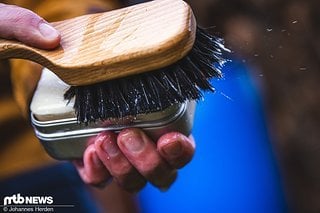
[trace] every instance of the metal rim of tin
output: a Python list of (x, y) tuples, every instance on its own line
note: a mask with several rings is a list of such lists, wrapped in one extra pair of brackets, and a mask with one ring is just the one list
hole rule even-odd
[[(72, 137), (77, 138), (85, 136), (91, 136), (96, 135), (101, 132), (108, 130), (115, 131), (119, 131), (125, 128), (145, 128), (143, 129), (162, 127), (160, 126), (165, 126), (177, 120), (182, 117), (187, 109), (188, 103), (184, 103), (173, 107), (172, 113), (157, 120), (149, 121), (139, 121), (128, 124), (118, 124), (102, 127), (97, 124), (84, 128), (84, 125), (79, 124), (76, 118), (71, 118), (61, 119), (49, 121), (39, 121), (32, 112), (31, 115), (31, 121), (34, 127), (36, 136), (41, 140), (52, 141), (59, 139), (68, 138)], [(41, 132), (42, 127), (46, 129), (51, 128), (57, 130), (58, 132), (53, 131), (48, 133)], [(58, 128), (66, 125), (68, 125), (74, 128), (71, 130)], [(153, 113), (147, 114), (152, 115)]]

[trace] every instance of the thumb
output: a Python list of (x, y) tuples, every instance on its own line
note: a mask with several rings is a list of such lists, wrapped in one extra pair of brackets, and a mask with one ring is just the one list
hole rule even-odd
[(40, 17), (36, 14), (29, 10), (12, 5), (0, 4), (0, 37), (8, 39), (15, 39), (20, 41), (28, 45), (36, 47), (43, 49), (50, 49), (54, 48), (58, 46), (60, 41), (60, 33), (47, 23), (44, 19)]

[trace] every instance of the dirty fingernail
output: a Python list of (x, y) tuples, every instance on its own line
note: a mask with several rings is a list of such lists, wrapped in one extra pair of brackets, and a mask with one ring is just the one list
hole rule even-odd
[(163, 151), (167, 156), (176, 157), (180, 155), (181, 155), (182, 151), (183, 151), (182, 148), (183, 150), (181, 143), (179, 141), (175, 141), (175, 142), (170, 143), (164, 146), (163, 147)]
[(134, 152), (138, 152), (142, 150), (144, 148), (145, 142), (139, 133), (138, 133), (131, 131), (124, 134), (123, 134), (121, 139), (122, 143), (125, 147), (127, 149), (130, 151)]
[(110, 157), (114, 157), (114, 156), (118, 155), (119, 151), (119, 148), (118, 148), (116, 143), (114, 141), (108, 140), (109, 141), (104, 141), (106, 142), (102, 143), (102, 148)]

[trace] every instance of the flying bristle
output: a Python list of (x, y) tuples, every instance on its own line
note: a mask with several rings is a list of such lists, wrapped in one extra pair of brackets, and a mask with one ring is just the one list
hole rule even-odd
[(222, 76), (220, 69), (225, 60), (222, 55), (228, 49), (224, 48), (222, 39), (210, 35), (204, 30), (198, 27), (196, 34), (196, 39), (192, 50), (182, 59), (174, 64), (164, 68), (149, 72), (119, 79), (112, 80), (88, 86), (73, 86), (64, 94), (64, 98), (69, 101), (75, 96), (74, 107), (78, 121), (84, 123), (93, 122), (97, 120), (102, 120), (110, 118), (122, 118), (126, 116), (135, 116), (138, 114), (145, 114), (160, 111), (174, 104), (185, 102), (187, 100), (199, 100), (202, 96), (202, 91), (214, 91), (213, 87), (210, 83), (210, 78)]

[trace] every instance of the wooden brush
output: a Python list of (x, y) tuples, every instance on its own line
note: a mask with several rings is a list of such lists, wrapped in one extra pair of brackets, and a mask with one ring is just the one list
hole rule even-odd
[(222, 54), (225, 49), (221, 39), (211, 36), (196, 26), (195, 18), (190, 7), (183, 0), (156, 0), (109, 12), (82, 16), (67, 20), (51, 23), (61, 34), (61, 42), (59, 47), (54, 50), (43, 50), (28, 46), (17, 41), (0, 39), (0, 58), (21, 58), (34, 61), (49, 69), (72, 87), (65, 93), (65, 98), (71, 100), (75, 95), (75, 102), (74, 106), (79, 122), (88, 122), (112, 117), (119, 118), (130, 115), (134, 116), (141, 113), (148, 113), (162, 110), (173, 104), (192, 99), (200, 99), (202, 90), (213, 90), (208, 78), (221, 75), (219, 67), (224, 61)]

